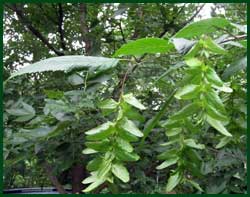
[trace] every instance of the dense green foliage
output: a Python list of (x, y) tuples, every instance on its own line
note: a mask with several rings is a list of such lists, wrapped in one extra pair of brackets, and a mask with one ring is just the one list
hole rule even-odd
[(72, 188), (73, 193), (206, 193), (246, 193), (246, 23), (246, 4), (215, 4), (212, 10), (212, 18), (200, 20), (197, 15), (206, 4), (158, 4), (6, 4), (4, 15), (4, 80), (4, 188), (44, 186), (54, 185), (60, 193), (66, 193), (65, 188)]

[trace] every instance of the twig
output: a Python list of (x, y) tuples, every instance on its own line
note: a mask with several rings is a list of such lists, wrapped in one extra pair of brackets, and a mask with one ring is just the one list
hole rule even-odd
[(13, 4), (13, 6), (9, 5), (11, 4), (6, 4), (5, 6), (16, 13), (18, 17), (18, 18), (22, 24), (28, 28), (30, 32), (44, 43), (47, 47), (53, 51), (59, 56), (65, 55), (64, 54), (64, 53), (58, 50), (51, 44), (49, 42), (40, 32), (39, 30), (35, 28), (31, 22), (25, 16), (23, 12), (23, 11), (22, 7), (18, 6), (17, 4)]

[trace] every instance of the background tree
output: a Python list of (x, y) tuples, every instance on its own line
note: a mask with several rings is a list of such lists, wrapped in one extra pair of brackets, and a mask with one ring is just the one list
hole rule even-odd
[[(73, 74), (63, 75), (59, 72), (36, 73), (11, 80), (6, 84), (4, 92), (4, 105), (6, 110), (4, 122), (5, 131), (4, 136), (5, 170), (4, 178), (5, 188), (48, 185), (54, 184), (61, 193), (66, 192), (62, 185), (71, 185), (74, 193), (80, 193), (84, 186), (80, 183), (87, 175), (85, 167), (90, 158), (82, 154), (85, 139), (84, 132), (102, 123), (106, 118), (98, 109), (98, 102), (104, 98), (113, 98), (117, 100), (122, 89), (126, 92), (133, 92), (143, 103), (148, 109), (142, 112), (143, 119), (138, 127), (143, 128), (158, 112), (169, 93), (183, 76), (181, 66), (169, 75), (162, 75), (179, 62), (182, 57), (173, 51), (170, 55), (145, 55), (136, 59), (132, 70), (126, 78), (126, 85), (122, 86), (127, 70), (126, 60), (120, 63), (116, 69), (98, 76), (89, 76), (84, 72), (79, 72), (77, 76)], [(153, 4), (70, 4), (42, 3), (44, 4), (5, 4), (4, 15), (4, 79), (8, 78), (10, 74), (23, 66), (49, 57), (69, 55), (85, 55), (111, 57), (122, 45), (136, 39), (147, 37), (170, 37), (198, 17), (205, 4), (165, 4), (161, 3)], [(218, 150), (213, 149), (214, 142), (206, 142), (212, 147), (206, 150), (208, 156), (203, 164), (202, 169), (206, 177), (201, 185), (205, 186), (207, 193), (215, 193), (226, 192), (241, 193), (246, 190), (245, 181), (245, 144), (236, 144), (224, 149)], [(165, 182), (165, 173), (158, 172), (155, 168), (159, 164), (155, 157), (161, 150), (159, 145), (163, 136), (162, 128), (157, 126), (152, 131), (141, 149), (143, 161), (135, 165), (129, 165), (132, 183), (119, 185), (120, 192), (135, 193), (161, 193)], [(217, 65), (216, 69), (219, 74), (224, 76), (227, 81), (232, 83), (234, 93), (225, 98), (227, 108), (232, 115), (237, 117), (231, 125), (232, 129), (245, 131), (245, 91), (246, 79), (245, 72), (240, 71), (231, 77), (224, 72), (226, 65), (231, 63), (234, 58), (236, 66), (244, 60), (245, 49), (237, 47), (234, 41), (240, 40), (233, 33), (222, 30), (221, 39), (232, 39), (232, 43), (226, 45), (232, 52), (226, 57), (216, 58), (211, 57), (209, 61)], [(239, 25), (246, 25), (246, 4), (214, 4), (212, 16), (222, 16)], [(48, 140), (40, 142), (36, 136), (28, 141), (23, 129), (35, 129), (36, 125), (59, 126), (59, 132), (54, 133)], [(8, 109), (20, 109), (24, 109), (32, 114), (34, 109), (36, 116), (26, 119), (17, 120)], [(179, 103), (174, 102), (163, 118), (166, 117), (178, 108)], [(190, 193), (195, 192), (187, 186), (177, 190), (177, 192)], [(96, 192), (105, 192), (105, 188), (101, 188)], [(25, 107), (26, 102), (34, 108)], [(218, 185), (218, 177), (222, 177)], [(52, 101), (58, 99), (58, 104)]]

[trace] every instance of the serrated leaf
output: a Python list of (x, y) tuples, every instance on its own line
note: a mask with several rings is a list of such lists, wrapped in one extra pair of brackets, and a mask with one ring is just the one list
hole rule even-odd
[(122, 119), (119, 123), (119, 127), (132, 134), (138, 137), (142, 137), (143, 135), (143, 134), (137, 127), (133, 122), (134, 121), (128, 120), (126, 117)]
[(115, 52), (114, 57), (120, 56), (123, 55), (142, 55), (146, 53), (154, 54), (159, 53), (165, 53), (172, 49), (173, 47), (172, 43), (168, 42), (168, 40), (157, 38), (144, 38), (134, 41), (130, 42), (126, 44), (122, 45), (122, 47)]
[(225, 112), (225, 108), (223, 103), (218, 95), (215, 91), (211, 89), (212, 90), (210, 90), (206, 92), (205, 93), (206, 97), (205, 95), (206, 102), (207, 100), (208, 105), (210, 105), (216, 108), (217, 108), (224, 113)]
[(156, 169), (160, 170), (168, 167), (177, 163), (179, 159), (178, 157), (174, 158), (175, 157), (171, 158), (165, 161), (156, 167)]
[(168, 182), (166, 188), (166, 192), (170, 192), (171, 191), (179, 184), (182, 179), (182, 174), (178, 171), (176, 172), (170, 176), (170, 179), (169, 177)]
[(126, 168), (126, 166), (125, 168), (122, 164), (118, 163), (114, 163), (116, 164), (112, 164), (112, 172), (114, 175), (125, 183), (127, 183), (129, 180), (129, 173)]
[(197, 97), (197, 96), (200, 92), (200, 86), (198, 85), (188, 84), (190, 85), (187, 85), (181, 88), (176, 92), (175, 97), (178, 99), (192, 99)]
[(139, 109), (144, 110), (147, 108), (142, 104), (141, 103), (139, 100), (134, 97), (132, 93), (128, 93), (130, 94), (123, 95), (122, 99), (123, 98), (125, 102)]
[(111, 68), (117, 65), (119, 61), (118, 59), (111, 58), (97, 57), (78, 55), (73, 55), (71, 56), (66, 56), (54, 57), (46, 59), (24, 67), (17, 71), (17, 72), (13, 73), (9, 79), (14, 77), (17, 76), (29, 73), (43, 72), (48, 71), (60, 71), (69, 72), (75, 69), (87, 70), (91, 73), (97, 73)]
[(222, 138), (221, 138), (219, 143), (217, 144), (215, 148), (218, 149), (222, 148), (223, 147), (229, 143), (232, 139), (231, 137), (224, 137)]
[(211, 83), (215, 84), (215, 85), (220, 87), (223, 86), (223, 83), (220, 78), (215, 71), (215, 70), (210, 67), (208, 67), (205, 75), (208, 81)]
[(232, 76), (238, 73), (239, 71), (244, 70), (246, 69), (247, 65), (247, 56), (243, 56), (245, 57), (239, 59), (235, 61), (226, 68), (223, 73), (222, 76), (223, 79), (227, 79)]
[(98, 105), (98, 107), (103, 110), (112, 110), (117, 108), (118, 104), (115, 100), (111, 99), (107, 99), (103, 101), (101, 101)]
[(181, 110), (176, 113), (172, 116), (171, 115), (171, 119), (176, 120), (182, 119), (192, 115), (199, 111), (200, 109), (200, 105), (198, 103), (194, 102), (195, 103), (191, 103), (182, 108)]
[(223, 125), (220, 121), (214, 119), (208, 115), (207, 116), (206, 121), (214, 128), (222, 134), (229, 137), (233, 137), (232, 136)]
[(205, 106), (207, 114), (213, 118), (220, 121), (228, 121), (228, 117), (224, 115), (212, 106), (208, 104), (208, 105)]
[(215, 17), (213, 18), (211, 18), (198, 21), (187, 25), (179, 31), (173, 36), (176, 38), (191, 38), (195, 36), (199, 36), (203, 34), (206, 34), (211, 33), (216, 31), (218, 29), (215, 27), (223, 28), (230, 25), (230, 22), (223, 18)]
[(185, 54), (185, 57), (186, 59), (194, 57), (200, 52), (203, 46), (202, 45), (200, 42), (198, 42), (187, 52), (189, 53)]
[(198, 144), (192, 139), (185, 139), (184, 142), (184, 144), (190, 147), (198, 149), (204, 149), (205, 147), (206, 146), (202, 144)]
[(174, 45), (176, 50), (181, 54), (185, 54), (193, 47), (196, 42), (197, 41), (193, 41), (182, 38), (172, 38), (172, 41)]
[(209, 37), (204, 40), (203, 41), (204, 47), (210, 51), (217, 54), (226, 54), (227, 52), (227, 51), (215, 42)]

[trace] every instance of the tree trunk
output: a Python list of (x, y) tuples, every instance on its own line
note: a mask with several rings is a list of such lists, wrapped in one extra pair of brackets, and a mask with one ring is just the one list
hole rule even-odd
[(84, 184), (83, 186), (82, 181), (86, 176), (85, 170), (83, 165), (79, 164), (75, 164), (72, 168), (71, 173), (72, 171), (72, 193), (81, 193), (81, 192), (84, 188)]

